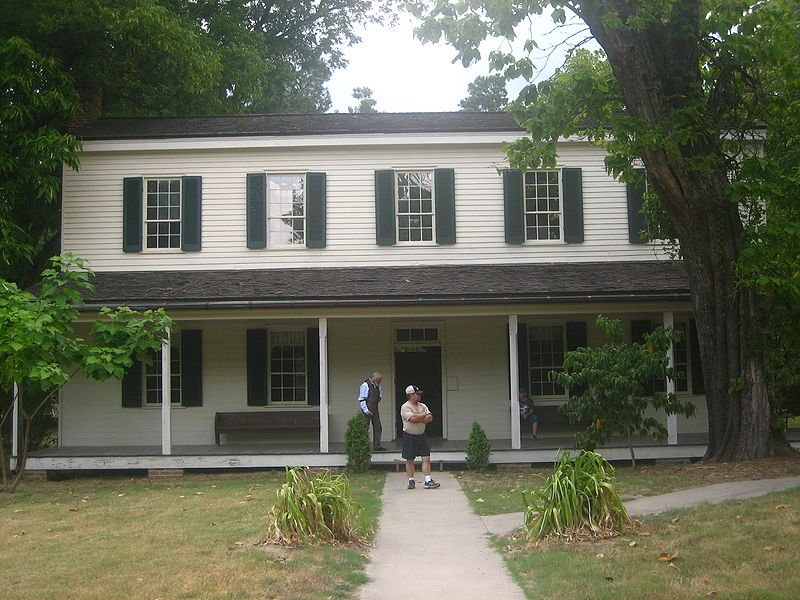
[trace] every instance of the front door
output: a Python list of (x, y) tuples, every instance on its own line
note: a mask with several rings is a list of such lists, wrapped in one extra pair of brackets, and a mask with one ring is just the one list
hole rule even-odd
[(397, 437), (401, 437), (402, 427), (402, 420), (399, 414), (400, 407), (406, 401), (405, 388), (409, 385), (415, 385), (423, 390), (422, 402), (427, 405), (434, 417), (433, 421), (427, 425), (426, 431), (429, 437), (441, 437), (443, 432), (442, 397), (442, 373), (441, 346), (429, 346), (405, 346), (401, 351), (395, 351), (395, 401), (396, 431)]

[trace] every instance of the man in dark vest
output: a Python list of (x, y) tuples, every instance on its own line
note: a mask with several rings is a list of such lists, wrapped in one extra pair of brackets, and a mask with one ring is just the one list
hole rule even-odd
[(376, 371), (361, 384), (358, 399), (360, 408), (365, 417), (372, 423), (373, 435), (373, 450), (378, 451), (385, 451), (386, 449), (381, 446), (381, 439), (382, 429), (379, 411), (379, 404), (382, 398), (382, 389), (380, 385), (382, 380), (382, 373)]

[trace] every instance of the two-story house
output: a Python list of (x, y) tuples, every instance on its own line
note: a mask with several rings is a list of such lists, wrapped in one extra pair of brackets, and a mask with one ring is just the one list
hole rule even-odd
[[(568, 394), (547, 376), (561, 367), (565, 350), (603, 342), (594, 320), (601, 313), (622, 319), (632, 340), (661, 322), (686, 330), (685, 340), (673, 349), (675, 365), (688, 376), (675, 384), (677, 393), (694, 398), (698, 412), (692, 419), (662, 416), (671, 436), (666, 444), (641, 440), (640, 457), (687, 457), (703, 455), (706, 418), (702, 377), (685, 274), (640, 234), (642, 191), (613, 180), (604, 170), (604, 150), (573, 138), (560, 142), (557, 169), (522, 172), (509, 170), (502, 145), (525, 134), (506, 113), (382, 113), (165, 118), (100, 119), (82, 128), (81, 170), (64, 172), (62, 248), (86, 259), (95, 271), (96, 292), (86, 299), (87, 324), (102, 306), (165, 307), (176, 325), (152, 365), (136, 364), (123, 381), (95, 382), (76, 378), (59, 397), (59, 447), (33, 453), (30, 469), (255, 467), (291, 464), (342, 465), (345, 422), (358, 412), (357, 387), (373, 370), (385, 373), (382, 411), (387, 452), (374, 455), (375, 462), (394, 462), (402, 391), (410, 383), (420, 386), (432, 411), (433, 460), (462, 460), (472, 422), (480, 422), (492, 440), (495, 462), (550, 461), (558, 448), (572, 445), (557, 407)], [(538, 440), (519, 430), (518, 390), (528, 389), (541, 421)], [(611, 458), (625, 458), (625, 449), (610, 447), (603, 451)]]

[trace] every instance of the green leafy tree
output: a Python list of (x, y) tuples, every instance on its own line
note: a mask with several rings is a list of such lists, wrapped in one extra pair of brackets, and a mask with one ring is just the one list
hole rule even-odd
[(346, 426), (345, 437), (345, 453), (347, 457), (347, 468), (355, 472), (363, 472), (368, 470), (371, 464), (372, 447), (369, 435), (369, 421), (361, 414), (355, 414), (348, 422)]
[(654, 380), (675, 379), (680, 375), (670, 366), (667, 354), (670, 344), (679, 340), (683, 332), (661, 327), (645, 335), (643, 343), (623, 343), (623, 328), (621, 321), (600, 315), (596, 321), (609, 340), (599, 347), (584, 347), (565, 353), (564, 371), (549, 374), (559, 385), (572, 390), (570, 400), (560, 408), (574, 423), (585, 419), (592, 422), (585, 431), (576, 435), (576, 447), (591, 451), (605, 444), (614, 432), (619, 432), (627, 439), (632, 465), (636, 465), (633, 436), (650, 436), (663, 441), (667, 436), (667, 430), (655, 417), (645, 415), (650, 410), (662, 410), (668, 415), (677, 414), (692, 416), (695, 409), (691, 401), (682, 401), (674, 393), (650, 392)]
[(479, 423), (474, 421), (465, 451), (467, 468), (471, 470), (480, 471), (485, 470), (489, 467), (491, 450), (490, 442), (486, 433)]
[(357, 87), (353, 89), (353, 98), (359, 102), (355, 107), (348, 107), (348, 113), (378, 113), (377, 109), (375, 108), (377, 101), (372, 96), (373, 92), (371, 88), (365, 87)]
[(494, 74), (486, 76), (479, 76), (472, 82), (468, 84), (468, 96), (459, 102), (460, 111), (475, 111), (490, 112), (502, 110), (508, 103), (508, 97), (505, 82), (505, 77), (499, 74)]
[[(411, 2), (412, 11), (424, 20), (417, 33), (423, 40), (436, 41), (443, 37), (456, 48), (465, 66), (481, 58), (480, 43), (489, 36), (515, 40), (523, 22), (548, 10), (557, 25), (583, 22), (603, 52), (572, 48), (564, 65), (550, 79), (526, 86), (510, 108), (530, 135), (507, 147), (512, 166), (523, 168), (554, 167), (559, 137), (576, 135), (607, 148), (606, 168), (613, 175), (627, 181), (634, 177), (634, 166), (643, 161), (653, 191), (679, 245), (693, 300), (704, 370), (709, 423), (708, 461), (741, 460), (766, 457), (774, 447), (770, 433), (771, 413), (763, 347), (752, 343), (765, 326), (765, 310), (754, 287), (741, 287), (737, 263), (751, 242), (741, 215), (749, 215), (731, 194), (731, 178), (745, 159), (758, 155), (752, 134), (772, 110), (763, 92), (797, 80), (797, 4), (790, 0), (762, 2), (679, 0), (539, 0), (532, 2), (477, 3), (469, 0)], [(536, 40), (527, 39), (520, 55), (498, 49), (489, 54), (490, 65), (508, 78), (533, 77)]]
[(94, 289), (89, 280), (91, 274), (81, 259), (66, 255), (52, 259), (51, 267), (43, 272), (39, 291), (35, 293), (21, 290), (13, 283), (0, 279), (0, 390), (18, 389), (17, 398), (21, 417), (20, 454), (17, 459), (16, 474), (11, 477), (2, 432), (12, 413), (14, 397), (0, 396), (0, 462), (4, 490), (11, 493), (15, 490), (24, 471), (34, 419), (43, 411), (52, 406), (58, 391), (81, 370), (90, 379), (103, 380), (113, 377), (121, 379), (135, 358), (149, 363), (152, 359), (151, 352), (160, 348), (161, 342), (172, 322), (162, 310), (138, 312), (126, 307), (101, 310), (99, 319), (93, 323), (88, 339), (79, 336), (74, 325), (83, 302), (80, 293)]

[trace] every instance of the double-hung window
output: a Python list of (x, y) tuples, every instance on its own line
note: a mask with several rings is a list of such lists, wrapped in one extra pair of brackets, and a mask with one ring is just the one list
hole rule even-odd
[(270, 378), (269, 403), (281, 405), (308, 404), (307, 387), (307, 341), (305, 329), (296, 331), (270, 331), (269, 354), (269, 370)]
[(558, 240), (562, 239), (562, 217), (561, 194), (559, 179), (559, 171), (555, 170), (525, 171), (524, 178), (525, 241)]
[(689, 333), (686, 322), (676, 322), (673, 329), (684, 332), (682, 338), (673, 344), (673, 366), (682, 376), (677, 379), (675, 383), (676, 387), (676, 392), (688, 392), (689, 363), (688, 344), (687, 338)]
[(566, 393), (563, 387), (550, 380), (548, 375), (550, 371), (563, 371), (563, 365), (565, 345), (563, 325), (556, 325), (528, 326), (529, 394), (533, 396), (562, 396)]
[(434, 172), (430, 170), (416, 170), (412, 171), (396, 171), (396, 211), (398, 242), (432, 242), (434, 238)]
[[(153, 359), (150, 365), (145, 365), (144, 374), (145, 405), (160, 405), (162, 402), (162, 351), (153, 352)], [(181, 405), (181, 358), (180, 347), (173, 343), (170, 349), (171, 391), (171, 403)]]
[(145, 193), (145, 236), (147, 249), (164, 249), (181, 248), (181, 178), (173, 179), (147, 179)]
[(301, 174), (268, 175), (267, 188), (268, 222), (268, 238), (270, 246), (303, 246), (306, 242), (306, 208), (305, 177)]

